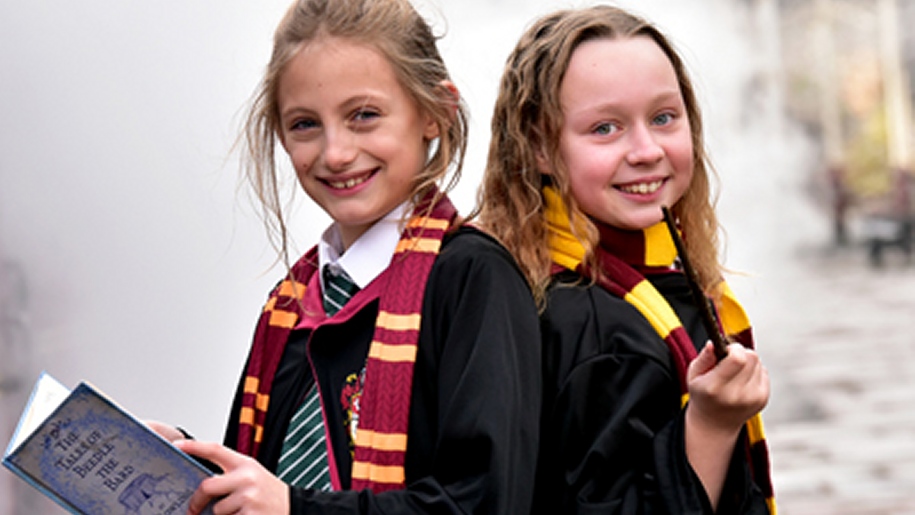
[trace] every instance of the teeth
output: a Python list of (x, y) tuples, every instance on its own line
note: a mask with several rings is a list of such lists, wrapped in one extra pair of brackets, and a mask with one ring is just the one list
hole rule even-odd
[(633, 185), (626, 186), (622, 186), (618, 189), (626, 193), (641, 194), (647, 194), (652, 193), (658, 190), (664, 182), (659, 180), (654, 182), (648, 183), (641, 183)]
[(366, 181), (369, 176), (365, 176), (361, 178), (354, 178), (344, 181), (328, 181), (328, 183), (332, 188), (337, 189), (346, 189), (351, 188)]

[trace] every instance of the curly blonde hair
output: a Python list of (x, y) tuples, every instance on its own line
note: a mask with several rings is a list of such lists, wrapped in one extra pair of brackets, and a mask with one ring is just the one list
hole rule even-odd
[[(577, 235), (586, 248), (586, 261), (593, 270), (599, 269), (593, 250), (599, 240), (596, 227), (581, 210), (571, 194), (567, 168), (560, 157), (559, 146), (563, 115), (560, 103), (560, 88), (573, 53), (580, 44), (589, 40), (649, 37), (661, 48), (673, 65), (686, 109), (691, 131), (694, 167), (692, 181), (683, 196), (671, 209), (686, 236), (686, 246), (703, 288), (711, 293), (721, 277), (721, 266), (718, 259), (718, 222), (711, 196), (710, 175), (714, 174), (705, 152), (701, 116), (696, 97), (684, 64), (666, 37), (650, 23), (623, 10), (609, 6), (595, 6), (590, 8), (557, 11), (538, 20), (526, 30), (506, 62), (491, 124), (492, 136), (484, 178), (479, 191), (477, 212), (482, 226), (502, 242), (518, 261), (541, 307), (550, 278), (551, 263), (542, 189), (548, 183), (556, 188), (569, 212), (570, 220), (583, 220), (584, 226)], [(538, 154), (553, 171), (546, 177), (538, 164)]]
[(278, 85), (288, 63), (306, 45), (321, 38), (337, 37), (374, 47), (384, 55), (393, 69), (400, 84), (422, 112), (432, 117), (440, 128), (440, 135), (424, 167), (416, 177), (411, 199), (414, 204), (435, 186), (440, 186), (439, 194), (449, 191), (459, 180), (466, 150), (468, 124), (465, 104), (442, 84), (451, 79), (437, 47), (438, 38), (408, 0), (297, 0), (289, 8), (275, 31), (272, 55), (260, 84), (249, 106), (241, 142), (243, 147), (243, 170), (262, 208), (262, 216), (271, 242), (278, 252), (280, 260), (289, 265), (288, 247), (289, 241), (281, 197), (276, 157), (279, 140), (280, 124), (277, 94)]

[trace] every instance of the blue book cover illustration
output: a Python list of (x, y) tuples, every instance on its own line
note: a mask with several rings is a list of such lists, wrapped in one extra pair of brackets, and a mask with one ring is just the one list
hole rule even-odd
[[(43, 374), (36, 386), (3, 459), (5, 466), (50, 497), (72, 513), (83, 515), (183, 515), (187, 510), (188, 501), (200, 482), (212, 473), (172, 445), (87, 383), (82, 383), (70, 392), (47, 374)], [(211, 514), (211, 507), (204, 514)]]

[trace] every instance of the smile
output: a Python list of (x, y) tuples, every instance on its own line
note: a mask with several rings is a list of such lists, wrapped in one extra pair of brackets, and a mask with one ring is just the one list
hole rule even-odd
[(618, 189), (625, 193), (636, 194), (648, 194), (656, 192), (663, 185), (664, 181), (662, 179), (654, 182), (633, 184), (621, 186), (617, 186)]
[(372, 177), (372, 173), (360, 177), (352, 178), (342, 181), (325, 180), (325, 183), (329, 185), (333, 189), (341, 190), (345, 189), (349, 189), (354, 187), (365, 182)]

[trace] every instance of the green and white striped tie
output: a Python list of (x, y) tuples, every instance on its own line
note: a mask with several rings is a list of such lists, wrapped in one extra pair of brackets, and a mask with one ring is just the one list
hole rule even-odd
[[(290, 420), (277, 469), (277, 476), (285, 482), (294, 486), (330, 491), (331, 483), (328, 466), (326, 439), (318, 390), (315, 385)], [(323, 272), (324, 283), (323, 302), (328, 316), (335, 315), (359, 289), (344, 272), (335, 273), (325, 266)]]
[(328, 316), (332, 316), (338, 312), (359, 289), (359, 288), (349, 277), (345, 272), (341, 270), (337, 272), (331, 270), (329, 266), (325, 266), (323, 270), (324, 285), (323, 300), (324, 307)]

